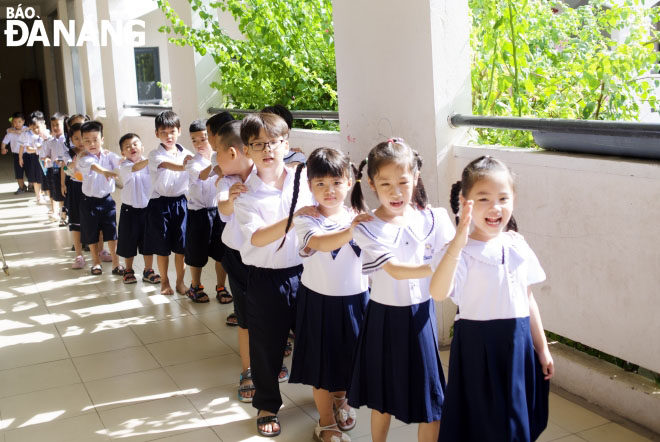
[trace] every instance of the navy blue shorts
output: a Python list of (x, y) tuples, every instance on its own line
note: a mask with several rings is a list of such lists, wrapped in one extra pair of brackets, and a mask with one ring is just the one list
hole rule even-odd
[(135, 208), (127, 204), (121, 204), (120, 217), (118, 229), (118, 233), (117, 254), (122, 257), (127, 258), (135, 257), (138, 253), (143, 254), (144, 248), (144, 244), (146, 220), (146, 208)]
[(225, 224), (220, 219), (217, 207), (194, 210), (188, 210), (186, 231), (185, 254), (185, 264), (195, 267), (204, 267), (207, 263), (209, 257), (218, 262), (222, 260), (223, 254), (225, 247), (221, 239)]
[(12, 152), (15, 177), (17, 179), (22, 179), (24, 178), (25, 172), (24, 167), (20, 166), (19, 158), (19, 154), (17, 153), (13, 153)]
[(75, 181), (67, 177), (66, 182), (67, 193), (65, 203), (67, 208), (69, 227), (69, 231), (81, 231), (80, 222), (80, 203), (82, 196), (82, 182)]
[(82, 193), (80, 204), (81, 243), (85, 244), (96, 244), (99, 240), (99, 232), (103, 232), (103, 241), (117, 240), (116, 217), (116, 207), (115, 202), (110, 194), (102, 198), (90, 197)]
[(53, 177), (52, 179), (53, 172), (52, 168), (47, 168), (46, 170), (46, 174), (44, 177), (42, 184), (42, 190), (45, 191), (51, 192), (52, 190), (52, 183)]
[(187, 201), (185, 195), (175, 197), (167, 197), (163, 196), (156, 198), (150, 199), (147, 207), (146, 222), (144, 255), (150, 255), (155, 254), (161, 256), (169, 256), (172, 252), (176, 254), (185, 254), (185, 247), (187, 216)]
[(44, 174), (40, 164), (38, 155), (35, 153), (23, 153), (23, 159), (24, 167), (27, 179), (30, 183), (36, 183), (41, 184), (44, 180)]
[(243, 329), (248, 329), (248, 321), (246, 307), (247, 300), (246, 296), (248, 273), (248, 268), (243, 262), (239, 251), (226, 246), (223, 253), (222, 264), (224, 269), (227, 273), (230, 291), (233, 297), (234, 309), (237, 319), (238, 326)]
[(61, 168), (52, 168), (48, 170), (48, 175), (50, 179), (49, 189), (51, 193), (51, 199), (58, 202), (64, 202), (65, 198), (61, 191)]

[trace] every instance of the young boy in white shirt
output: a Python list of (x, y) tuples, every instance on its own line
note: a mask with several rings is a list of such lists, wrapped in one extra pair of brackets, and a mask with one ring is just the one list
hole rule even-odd
[(24, 178), (25, 174), (24, 167), (20, 164), (19, 159), (20, 144), (19, 139), (23, 131), (28, 130), (24, 126), (25, 120), (23, 112), (15, 112), (12, 116), (11, 120), (12, 128), (8, 129), (0, 147), (2, 155), (8, 154), (6, 147), (9, 144), (11, 153), (13, 157), (13, 162), (15, 178), (17, 180), (18, 188), (14, 193), (17, 195), (27, 191)]
[(171, 111), (164, 111), (155, 116), (155, 134), (161, 140), (160, 146), (148, 154), (148, 165), (152, 186), (151, 196), (147, 208), (145, 239), (145, 254), (156, 254), (158, 266), (161, 277), (161, 295), (174, 295), (168, 276), (169, 256), (173, 251), (175, 257), (176, 280), (175, 287), (177, 293), (184, 295), (187, 290), (184, 280), (185, 266), (184, 262), (187, 210), (186, 194), (189, 182), (185, 167), (185, 159), (193, 155), (177, 142), (180, 135), (180, 120), (177, 114)]
[(99, 246), (99, 233), (102, 232), (104, 242), (108, 242), (109, 249), (112, 259), (113, 275), (123, 275), (124, 267), (120, 265), (116, 252), (117, 231), (116, 226), (116, 206), (112, 196), (115, 189), (115, 181), (121, 157), (103, 148), (103, 125), (97, 121), (84, 122), (81, 128), (82, 141), (86, 152), (78, 161), (78, 167), (82, 174), (82, 194), (80, 207), (81, 240), (83, 244), (89, 244), (93, 263), (91, 270), (91, 275), (102, 275), (102, 270)]
[(46, 200), (41, 196), (42, 185), (45, 175), (39, 160), (39, 151), (43, 144), (44, 140), (48, 138), (48, 133), (45, 127), (45, 120), (42, 112), (35, 111), (30, 114), (28, 125), (29, 130), (25, 131), (20, 135), (19, 140), (20, 147), (19, 152), (19, 164), (24, 168), (28, 180), (34, 187), (37, 204), (46, 204)]
[(190, 125), (189, 129), (193, 145), (196, 152), (195, 156), (185, 163), (185, 168), (189, 175), (189, 187), (187, 195), (188, 205), (188, 213), (186, 230), (185, 263), (190, 267), (191, 275), (191, 284), (186, 294), (194, 302), (202, 303), (209, 302), (209, 297), (204, 291), (201, 281), (202, 268), (206, 265), (209, 257), (215, 260), (216, 280), (216, 295), (219, 296), (221, 290), (226, 292), (224, 285), (226, 274), (221, 264), (224, 248), (221, 238), (224, 226), (218, 214), (217, 201), (217, 194), (215, 184), (217, 176), (212, 168), (211, 159), (213, 151), (209, 143), (204, 120), (195, 120)]
[(118, 231), (117, 254), (125, 259), (125, 268), (123, 278), (123, 284), (132, 284), (137, 282), (133, 265), (134, 259), (138, 252), (143, 255), (144, 262), (143, 281), (155, 284), (160, 283), (160, 276), (153, 271), (153, 255), (144, 255), (144, 249), (146, 208), (151, 194), (151, 180), (148, 168), (148, 160), (143, 157), (143, 145), (139, 136), (133, 133), (127, 133), (120, 138), (119, 144), (124, 160), (120, 163), (118, 172), (123, 184), (122, 193), (122, 201)]
[(51, 132), (50, 137), (44, 142), (39, 154), (46, 168), (46, 181), (48, 189), (50, 193), (50, 205), (49, 216), (52, 221), (60, 221), (60, 226), (66, 226), (62, 209), (62, 204), (64, 201), (64, 196), (61, 191), (61, 168), (64, 164), (64, 160), (66, 149), (64, 132), (64, 121), (67, 116), (58, 112), (51, 116), (50, 123)]
[[(272, 437), (281, 433), (277, 413), (282, 404), (278, 380), (282, 365), (284, 350), (288, 336), (295, 323), (296, 294), (302, 270), (302, 260), (298, 252), (298, 241), (294, 230), (285, 231), (294, 191), (294, 170), (286, 167), (282, 158), (289, 152), (288, 138), (289, 130), (285, 121), (275, 114), (260, 113), (246, 116), (241, 123), (241, 137), (246, 155), (253, 160), (257, 171), (246, 180), (247, 192), (240, 195), (234, 202), (234, 213), (245, 239), (240, 251), (244, 263), (249, 266), (247, 289), (247, 308), (250, 337), (250, 360), (253, 382), (256, 388), (252, 404), (258, 411), (257, 430), (263, 436)], [(318, 216), (315, 208), (311, 207), (313, 199), (304, 173), (298, 191), (298, 204), (300, 208), (293, 216), (303, 215)], [(287, 239), (282, 248), (278, 248), (285, 234)]]

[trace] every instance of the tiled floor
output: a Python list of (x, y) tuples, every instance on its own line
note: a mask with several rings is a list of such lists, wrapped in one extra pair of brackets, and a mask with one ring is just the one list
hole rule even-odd
[[(0, 242), (10, 267), (10, 276), (0, 275), (0, 442), (90, 441), (116, 439), (135, 441), (257, 441), (253, 408), (236, 400), (236, 390), (240, 365), (237, 349), (237, 329), (224, 326), (224, 319), (232, 307), (212, 302), (204, 305), (194, 304), (179, 296), (165, 297), (158, 294), (157, 287), (143, 283), (125, 287), (119, 278), (110, 275), (110, 264), (104, 264), (104, 276), (91, 277), (87, 270), (71, 270), (71, 240), (67, 231), (47, 222), (46, 207), (35, 205), (33, 195), (15, 197), (6, 158), (0, 159)], [(645, 441), (651, 440), (553, 393), (551, 397), (550, 424), (540, 441), (585, 442)], [(317, 418), (310, 388), (283, 383), (284, 407), (280, 414), (283, 427), (281, 441), (309, 441)], [(354, 441), (370, 441), (368, 409), (358, 411), (358, 425), (350, 434)], [(393, 422), (389, 439), (393, 441), (416, 440), (416, 426)], [(209, 268), (205, 273), (206, 287), (215, 286)], [(443, 363), (448, 364), (448, 352), (442, 352)]]

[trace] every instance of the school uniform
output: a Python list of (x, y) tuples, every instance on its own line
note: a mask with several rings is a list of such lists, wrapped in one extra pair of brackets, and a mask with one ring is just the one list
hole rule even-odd
[(94, 164), (109, 170), (117, 169), (121, 160), (118, 155), (102, 148), (99, 155), (87, 154), (78, 159), (78, 166), (83, 176), (82, 189), (82, 195), (80, 203), (81, 238), (82, 244), (93, 244), (99, 241), (99, 232), (103, 232), (103, 241), (117, 240), (116, 217), (116, 205), (111, 196), (115, 189), (115, 178), (108, 179), (102, 174), (91, 169)]
[(10, 146), (11, 153), (12, 153), (15, 178), (18, 179), (23, 179), (25, 174), (24, 167), (20, 165), (19, 159), (20, 143), (20, 138), (21, 134), (10, 133), (8, 132), (3, 139), (2, 143)]
[(186, 198), (188, 211), (187, 217), (185, 251), (185, 264), (197, 267), (204, 267), (210, 257), (217, 262), (221, 262), (224, 250), (224, 246), (221, 239), (224, 225), (219, 216), (217, 205), (217, 193), (215, 182), (217, 175), (212, 170), (206, 180), (200, 179), (200, 173), (212, 163), (197, 152), (194, 157), (186, 163), (185, 168), (189, 177), (189, 185)]
[[(449, 377), (440, 435), (440, 440), (483, 441), (534, 441), (547, 426), (549, 381), (544, 380), (542, 369), (534, 350), (530, 328), (528, 286), (545, 280), (545, 274), (536, 256), (524, 239), (509, 233), (504, 233), (487, 242), (469, 239), (460, 256), (450, 297), (458, 307), (450, 356)], [(440, 253), (435, 260), (437, 264), (445, 253)]]
[(131, 169), (136, 164), (129, 160), (123, 160), (119, 166), (119, 175), (123, 184), (121, 195), (122, 201), (118, 231), (117, 254), (125, 258), (135, 257), (138, 252), (143, 255), (146, 224), (146, 210), (151, 192), (151, 179), (147, 166), (135, 172)]
[(370, 296), (364, 321), (361, 328), (354, 360), (352, 380), (348, 395), (350, 405), (356, 408), (363, 405), (383, 413), (389, 413), (405, 423), (431, 422), (440, 420), (445, 386), (444, 375), (439, 357), (434, 306), (429, 290), (430, 278), (395, 280), (382, 267), (391, 259), (413, 265), (430, 264), (432, 258), (454, 235), (454, 229), (445, 208), (414, 210), (406, 226), (402, 227), (387, 223), (375, 216), (372, 221), (358, 224), (355, 229), (354, 239), (364, 253), (362, 267), (363, 273), (371, 275), (372, 281)]
[(61, 171), (57, 161), (61, 161), (64, 157), (65, 145), (64, 146), (65, 139), (64, 135), (57, 137), (52, 137), (44, 142), (39, 155), (42, 160), (50, 159), (52, 163), (46, 166), (46, 178), (44, 182), (45, 189), (50, 191), (51, 197), (54, 201), (64, 201), (64, 197), (61, 192), (61, 184), (60, 177)]
[[(248, 268), (243, 262), (240, 251), (246, 239), (234, 214), (227, 216), (219, 212), (220, 218), (225, 224), (221, 239), (224, 245), (224, 250), (222, 260), (222, 265), (227, 274), (230, 289), (233, 297), (234, 313), (236, 314), (238, 326), (243, 329), (248, 329), (248, 322), (246, 308), (246, 297), (248, 274)], [(243, 182), (240, 176), (233, 175), (231, 176), (223, 176), (217, 185), (218, 191), (218, 200), (223, 201), (229, 199), (229, 190), (234, 184)], [(253, 166), (249, 176), (256, 173), (256, 168)]]
[[(256, 247), (251, 244), (251, 238), (255, 231), (264, 226), (288, 217), (292, 201), (295, 171), (285, 167), (286, 177), (281, 191), (264, 183), (255, 173), (244, 182), (249, 191), (236, 198), (234, 205), (234, 212), (245, 239), (240, 251), (244, 263), (249, 266), (247, 292), (247, 310), (250, 334), (250, 349), (251, 369), (256, 390), (252, 403), (255, 408), (277, 413), (282, 403), (279, 387), (278, 376), (282, 366), (283, 354), (289, 331), (295, 329), (296, 297), (302, 270), (302, 259), (299, 255), (295, 230), (291, 229), (286, 235), (286, 241), (279, 251), (280, 239), (264, 247)], [(314, 202), (304, 173), (300, 181), (297, 207), (303, 207)]]
[(293, 356), (290, 383), (300, 383), (331, 391), (345, 391), (349, 389), (352, 370), (352, 358), (368, 299), (368, 277), (362, 274), (361, 250), (353, 240), (336, 250), (329, 252), (319, 252), (308, 248), (308, 243), (314, 235), (331, 233), (346, 229), (352, 222), (352, 213), (346, 210), (342, 218), (335, 221), (325, 217), (298, 216), (294, 220), (299, 252), (303, 259), (303, 270), (300, 287), (297, 296), (296, 347)]
[(148, 166), (152, 187), (151, 195), (147, 208), (144, 254), (149, 255), (169, 256), (172, 252), (179, 254), (185, 254), (185, 247), (187, 216), (187, 200), (185, 195), (189, 185), (189, 177), (185, 171), (174, 171), (158, 167), (164, 161), (182, 164), (185, 157), (192, 154), (178, 143), (172, 153), (167, 151), (161, 143), (158, 148), (150, 152), (148, 156)]
[(19, 139), (19, 143), (24, 146), (23, 157), (23, 165), (27, 180), (31, 183), (35, 183), (42, 184), (44, 180), (45, 174), (39, 159), (38, 152), (43, 143), (43, 139), (38, 135), (34, 134), (31, 130), (27, 130), (20, 135)]
[(80, 220), (80, 203), (82, 196), (82, 174), (79, 169), (77, 156), (74, 154), (73, 159), (70, 155), (68, 151), (64, 154), (65, 171), (66, 176), (65, 181), (66, 192), (65, 201), (65, 207), (67, 208), (68, 222), (68, 227), (69, 231), (81, 231)]

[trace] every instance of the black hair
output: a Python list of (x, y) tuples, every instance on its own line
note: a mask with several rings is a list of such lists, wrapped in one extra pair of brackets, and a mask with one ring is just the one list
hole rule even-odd
[(211, 116), (205, 123), (211, 135), (217, 135), (222, 127), (229, 122), (235, 121), (234, 117), (228, 111), (224, 111)]
[(14, 112), (12, 115), (12, 119), (17, 118), (23, 119), (25, 122), (25, 117), (23, 113), (21, 112)]
[(58, 112), (56, 112), (51, 116), (50, 121), (53, 121), (66, 120), (67, 116), (68, 115)]
[(127, 140), (130, 140), (134, 138), (138, 138), (141, 142), (141, 138), (137, 134), (133, 133), (126, 133), (120, 138), (119, 143), (120, 151), (123, 150), (122, 147), (123, 143)]
[(284, 119), (289, 129), (293, 128), (292, 127), (293, 121), (293, 116), (291, 112), (284, 106), (280, 104), (276, 104), (276, 105), (264, 107), (261, 111), (263, 113), (270, 113), (278, 115)]
[(175, 112), (167, 110), (169, 111), (161, 111), (155, 118), (155, 127), (156, 131), (163, 128), (170, 128), (174, 127), (180, 130), (181, 123), (178, 115)]
[(68, 129), (66, 133), (67, 135), (66, 146), (68, 149), (69, 154), (71, 158), (73, 158), (75, 154), (74, 147), (71, 143), (70, 141), (72, 137), (72, 135), (76, 132), (81, 131), (82, 125), (83, 124), (77, 123), (68, 128)]
[(242, 121), (241, 126), (241, 138), (245, 146), (248, 145), (251, 138), (255, 138), (259, 136), (261, 130), (263, 129), (269, 137), (277, 137), (281, 136), (285, 138), (288, 136), (289, 132), (288, 126), (283, 118), (275, 114), (269, 113), (255, 113), (247, 115)]
[(99, 132), (102, 138), (103, 136), (103, 124), (100, 122), (95, 120), (93, 121), (88, 121), (82, 124), (81, 129), (81, 135), (84, 135), (85, 133), (94, 132)]
[[(513, 174), (506, 164), (492, 157), (487, 155), (478, 158), (469, 163), (464, 169), (462, 173), (461, 180), (453, 184), (450, 193), (450, 204), (455, 217), (456, 224), (458, 225), (460, 219), (458, 214), (460, 208), (459, 197), (461, 193), (465, 199), (473, 187), (479, 180), (494, 173), (501, 172), (507, 173), (509, 177), (512, 189), (514, 188), (514, 178)], [(504, 231), (518, 231), (517, 223), (515, 219), (512, 215)]]
[[(351, 204), (353, 208), (360, 212), (366, 212), (368, 209), (365, 203), (360, 183), (363, 173), (364, 166), (367, 166), (367, 175), (370, 181), (373, 181), (379, 170), (384, 164), (395, 163), (405, 166), (413, 176), (420, 171), (423, 163), (421, 156), (400, 138), (393, 138), (378, 144), (369, 152), (367, 159), (362, 161), (357, 169), (354, 169), (356, 179), (356, 183), (351, 194)], [(428, 198), (421, 177), (418, 177), (414, 187), (411, 201), (416, 205), (418, 209), (425, 209), (428, 205)]]
[(216, 134), (218, 138), (216, 144), (220, 145), (222, 149), (227, 150), (231, 147), (235, 147), (243, 153), (243, 148), (244, 144), (240, 135), (241, 121), (234, 120), (226, 123), (221, 127)]
[(76, 119), (83, 118), (83, 123), (90, 120), (89, 115), (79, 114), (74, 114), (65, 119), (64, 124), (65, 141), (65, 145), (71, 153), (72, 147), (70, 144), (70, 139), (69, 130), (72, 125), (71, 122)]
[(30, 126), (34, 124), (37, 124), (41, 122), (45, 122), (44, 115), (41, 111), (37, 110), (31, 113), (28, 119), (28, 126)]
[(197, 119), (192, 122), (189, 127), (189, 131), (191, 134), (195, 132), (202, 132), (207, 130), (206, 124), (206, 120), (202, 119)]
[(289, 215), (285, 229), (285, 235), (277, 251), (282, 247), (286, 239), (286, 234), (291, 226), (299, 192), (300, 182), (300, 176), (303, 168), (307, 166), (307, 173), (308, 181), (317, 178), (331, 177), (336, 178), (342, 177), (351, 178), (351, 164), (348, 156), (341, 151), (333, 148), (323, 147), (314, 150), (308, 158), (306, 163), (301, 163), (297, 165), (294, 179), (294, 184), (292, 200)]

